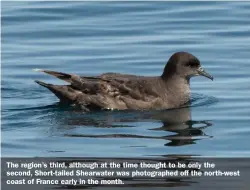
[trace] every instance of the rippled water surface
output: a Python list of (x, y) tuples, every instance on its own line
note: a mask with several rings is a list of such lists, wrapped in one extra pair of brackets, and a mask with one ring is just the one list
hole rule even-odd
[[(137, 157), (181, 155), (233, 157), (250, 156), (249, 144), (250, 134), (250, 34), (250, 3), (224, 2), (194, 2), (190, 3), (182, 2), (109, 2), (7, 2), (2, 2), (2, 9), (2, 155), (7, 156), (67, 156), (112, 157)], [(58, 106), (56, 97), (46, 89), (33, 82), (37, 79), (51, 83), (64, 84), (59, 80), (41, 73), (32, 72), (32, 68), (41, 68), (85, 75), (97, 75), (104, 72), (117, 72), (151, 76), (160, 75), (164, 66), (171, 54), (177, 51), (187, 51), (195, 55), (200, 59), (202, 64), (215, 78), (213, 82), (201, 77), (191, 79), (192, 96), (192, 106), (188, 108), (162, 111), (138, 112), (124, 111), (109, 111), (85, 113), (78, 110)]]

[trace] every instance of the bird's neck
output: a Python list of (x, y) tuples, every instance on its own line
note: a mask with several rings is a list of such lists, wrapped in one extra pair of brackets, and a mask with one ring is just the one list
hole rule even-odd
[(172, 75), (171, 77), (165, 78), (162, 79), (165, 86), (166, 92), (166, 98), (168, 102), (172, 102), (171, 103), (176, 105), (176, 107), (186, 103), (186, 102), (190, 101), (190, 87), (189, 80), (188, 78), (184, 78), (178, 75)]

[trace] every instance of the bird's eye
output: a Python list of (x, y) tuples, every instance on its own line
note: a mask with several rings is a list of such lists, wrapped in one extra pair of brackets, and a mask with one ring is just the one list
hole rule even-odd
[(188, 62), (186, 65), (190, 67), (198, 67), (199, 65), (199, 63), (195, 62)]

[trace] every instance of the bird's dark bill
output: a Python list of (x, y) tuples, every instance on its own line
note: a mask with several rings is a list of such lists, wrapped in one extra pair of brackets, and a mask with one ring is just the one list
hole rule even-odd
[(213, 76), (208, 73), (202, 68), (201, 67), (197, 70), (200, 76), (201, 75), (206, 77), (212, 80), (213, 80)]

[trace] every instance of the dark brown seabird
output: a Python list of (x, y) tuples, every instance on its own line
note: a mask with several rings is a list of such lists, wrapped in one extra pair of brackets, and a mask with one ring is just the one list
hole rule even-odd
[(61, 103), (79, 106), (86, 111), (102, 109), (111, 109), (124, 110), (128, 109), (137, 110), (162, 109), (177, 108), (190, 101), (190, 77), (195, 76), (202, 75), (212, 80), (214, 78), (201, 67), (200, 62), (196, 57), (189, 53), (185, 52), (177, 52), (171, 56), (167, 63), (161, 76), (149, 77), (115, 73), (105, 73), (99, 76), (87, 77), (89, 76), (81, 76), (47, 70), (35, 69), (33, 70), (43, 72), (56, 77), (69, 83), (69, 85), (57, 85), (49, 84), (36, 80), (35, 82), (47, 88), (59, 98)]

